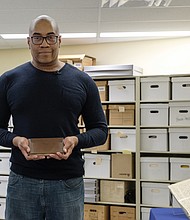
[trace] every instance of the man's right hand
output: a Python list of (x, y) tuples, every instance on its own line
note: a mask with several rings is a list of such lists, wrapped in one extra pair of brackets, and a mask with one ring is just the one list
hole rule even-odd
[(27, 160), (36, 160), (45, 159), (45, 156), (41, 155), (29, 155), (30, 151), (29, 143), (27, 138), (18, 136), (17, 135), (14, 139), (13, 137), (13, 145), (19, 148), (22, 153), (26, 159)]

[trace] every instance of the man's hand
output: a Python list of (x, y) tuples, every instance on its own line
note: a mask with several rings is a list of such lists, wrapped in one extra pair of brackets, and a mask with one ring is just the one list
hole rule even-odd
[(63, 149), (63, 153), (59, 152), (58, 152), (55, 154), (51, 154), (47, 157), (49, 158), (53, 158), (59, 160), (65, 159), (64, 160), (68, 159), (68, 158), (71, 154), (74, 148), (78, 143), (78, 138), (75, 136), (70, 136), (65, 138), (64, 138), (63, 142), (64, 146)]
[(45, 159), (45, 156), (39, 155), (29, 155), (30, 151), (30, 148), (28, 144), (29, 144), (28, 139), (24, 137), (16, 136), (17, 137), (13, 138), (13, 145), (19, 148), (26, 159), (27, 160), (36, 160)]

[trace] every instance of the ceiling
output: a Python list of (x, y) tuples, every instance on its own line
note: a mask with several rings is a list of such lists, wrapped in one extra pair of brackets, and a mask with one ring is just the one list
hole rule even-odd
[[(116, 4), (111, 7), (107, 3), (102, 8), (102, 0), (56, 0), (52, 1), (44, 0), (34, 0), (30, 1), (22, 0), (1, 0), (0, 13), (0, 34), (9, 34), (13, 33), (20, 34), (27, 34), (30, 21), (39, 15), (44, 14), (50, 15), (58, 22), (61, 33), (77, 33), (81, 32), (88, 33), (97, 33), (97, 38), (63, 39), (62, 45), (68, 45), (85, 44), (134, 40), (151, 39), (146, 37), (136, 38), (100, 38), (99, 35), (102, 32), (127, 32), (172, 31), (190, 31), (190, 0), (172, 0), (168, 7), (161, 6), (159, 7), (153, 5), (152, 7), (147, 7), (147, 0), (130, 0), (120, 7)], [(0, 38), (0, 49), (7, 48), (21, 48), (26, 47), (26, 40), (7, 40)]]

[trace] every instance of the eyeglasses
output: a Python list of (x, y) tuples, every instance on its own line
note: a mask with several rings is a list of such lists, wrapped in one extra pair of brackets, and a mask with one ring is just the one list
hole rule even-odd
[(47, 44), (52, 45), (53, 45), (57, 43), (58, 36), (52, 35), (48, 35), (44, 37), (42, 36), (33, 36), (31, 37), (32, 41), (33, 44), (36, 45), (41, 45), (43, 43), (44, 39), (46, 40)]

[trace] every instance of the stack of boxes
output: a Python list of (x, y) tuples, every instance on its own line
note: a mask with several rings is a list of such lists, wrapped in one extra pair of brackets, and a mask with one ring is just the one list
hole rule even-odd
[[(189, 126), (190, 118), (190, 104), (189, 100), (190, 90), (190, 77), (179, 77), (147, 77), (141, 78), (141, 107), (140, 111), (141, 117), (141, 130), (140, 134), (141, 152), (154, 152), (154, 156), (148, 157), (142, 156), (140, 160), (141, 162), (141, 176), (142, 182), (141, 186), (142, 190), (142, 197), (141, 199), (142, 205), (167, 206), (179, 207), (175, 199), (171, 200), (171, 195), (169, 191), (167, 181), (171, 181), (173, 182), (185, 179), (190, 178), (190, 158), (184, 158), (183, 154), (180, 158), (179, 153), (184, 154), (189, 152), (190, 146), (190, 130)], [(148, 215), (145, 214), (151, 210), (141, 207), (142, 216), (144, 216), (143, 220), (148, 220)], [(155, 157), (155, 153), (159, 153), (157, 157)], [(143, 182), (143, 180), (148, 181), (149, 182)], [(155, 183), (158, 179), (159, 183)], [(163, 180), (163, 184), (159, 182)], [(160, 156), (162, 152), (163, 157)]]
[(99, 193), (99, 183), (97, 179), (84, 179), (84, 201), (87, 202), (95, 202), (99, 201), (100, 194)]
[(4, 152), (6, 153), (1, 152), (0, 155), (0, 219), (5, 219), (4, 210), (5, 212), (5, 200), (7, 189), (8, 180), (8, 176), (10, 171), (10, 164), (9, 160), (10, 156), (10, 153)]

